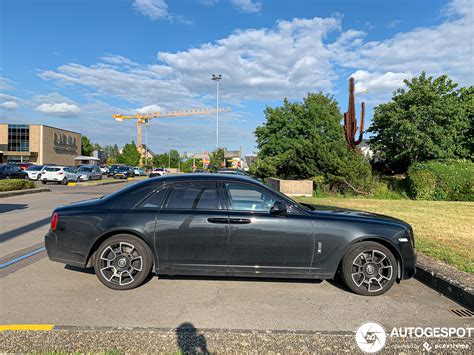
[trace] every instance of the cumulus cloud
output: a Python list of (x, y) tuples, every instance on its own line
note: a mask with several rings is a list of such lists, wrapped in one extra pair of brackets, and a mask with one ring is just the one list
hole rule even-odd
[(148, 17), (152, 20), (164, 19), (168, 17), (168, 6), (164, 0), (135, 0), (133, 4), (134, 8), (143, 15)]
[(18, 102), (14, 101), (6, 101), (0, 104), (1, 109), (2, 108), (8, 110), (14, 110), (18, 108), (19, 106)]
[(355, 93), (370, 93), (391, 92), (394, 88), (398, 88), (404, 85), (403, 80), (411, 78), (414, 76), (411, 72), (395, 73), (391, 72), (387, 72), (383, 74), (378, 72), (368, 72), (363, 70), (359, 70), (351, 75), (355, 81)]
[(214, 42), (204, 44), (179, 52), (157, 52), (158, 64), (138, 64), (123, 56), (109, 55), (96, 64), (88, 66), (75, 63), (67, 63), (54, 70), (41, 71), (38, 76), (64, 86), (71, 85), (86, 87), (105, 98), (119, 98), (143, 106), (157, 105), (166, 109), (197, 107), (214, 98), (215, 86), (210, 77), (212, 73), (222, 73), (221, 96), (225, 102), (238, 103), (244, 100), (278, 100), (284, 97), (300, 99), (310, 91), (334, 92), (333, 82), (354, 73), (358, 92), (369, 91), (368, 96), (386, 94), (390, 95), (392, 91), (403, 84), (403, 79), (418, 75), (423, 69), (430, 75), (446, 74), (462, 85), (472, 85), (474, 74), (472, 70), (472, 53), (473, 21), (472, 8), (469, 1), (458, 0), (451, 3), (445, 12), (443, 22), (436, 26), (418, 28), (381, 41), (366, 41), (366, 32), (355, 29), (342, 30), (342, 16), (304, 19), (295, 18), (288, 21), (278, 21), (273, 28), (239, 30)]
[(232, 4), (242, 12), (247, 13), (257, 13), (261, 11), (262, 6), (260, 2), (249, 0), (230, 0)]
[(80, 108), (76, 105), (63, 102), (64, 103), (44, 103), (36, 107), (36, 110), (44, 113), (53, 115), (62, 116), (73, 116), (79, 113), (80, 112)]
[(136, 109), (136, 112), (140, 114), (148, 114), (152, 113), (161, 112), (163, 111), (163, 108), (161, 106), (154, 104), (153, 105), (149, 105)]

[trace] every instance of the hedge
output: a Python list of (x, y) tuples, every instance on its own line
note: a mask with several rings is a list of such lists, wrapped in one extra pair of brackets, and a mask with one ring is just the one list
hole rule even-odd
[(411, 198), (421, 200), (437, 200), (474, 201), (474, 163), (467, 160), (441, 160), (414, 164), (408, 169), (407, 176), (407, 180), (408, 192)]
[(33, 182), (28, 180), (14, 179), (10, 179), (6, 180), (0, 180), (0, 192), (13, 191), (17, 190), (30, 189), (35, 187)]

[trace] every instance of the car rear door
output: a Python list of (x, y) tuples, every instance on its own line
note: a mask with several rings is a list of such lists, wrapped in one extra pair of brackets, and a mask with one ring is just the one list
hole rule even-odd
[(304, 274), (309, 273), (313, 255), (315, 239), (315, 227), (311, 218), (293, 206), (287, 204), (288, 208), (287, 214), (278, 216), (270, 214), (270, 209), (276, 201), (283, 201), (280, 197), (269, 190), (251, 183), (229, 181), (224, 183), (224, 188), (228, 205), (230, 242), (229, 257), (229, 271), (238, 274)]
[(165, 203), (157, 214), (155, 230), (155, 244), (159, 260), (159, 270), (189, 271), (199, 273), (225, 272), (227, 268), (228, 246), (228, 220), (221, 192), (217, 187), (217, 183), (210, 181), (182, 181), (168, 186), (169, 192)]

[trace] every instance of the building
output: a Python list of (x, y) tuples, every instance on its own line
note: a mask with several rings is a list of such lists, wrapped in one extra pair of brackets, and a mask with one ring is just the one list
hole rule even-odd
[(44, 125), (28, 124), (0, 124), (0, 163), (8, 163), (29, 162), (37, 164), (52, 164), (72, 166), (76, 165), (75, 158), (81, 155), (81, 134), (74, 132)]

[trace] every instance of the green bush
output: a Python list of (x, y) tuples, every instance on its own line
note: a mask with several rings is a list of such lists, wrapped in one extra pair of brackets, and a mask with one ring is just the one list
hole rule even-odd
[(0, 192), (11, 191), (19, 190), (28, 189), (34, 188), (34, 184), (32, 181), (26, 180), (14, 179), (10, 179), (8, 180), (0, 180)]
[(407, 175), (407, 180), (408, 192), (411, 198), (422, 200), (444, 200), (467, 201), (474, 201), (474, 165), (471, 161), (461, 160), (439, 160), (413, 164), (409, 169)]

